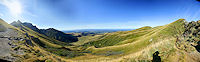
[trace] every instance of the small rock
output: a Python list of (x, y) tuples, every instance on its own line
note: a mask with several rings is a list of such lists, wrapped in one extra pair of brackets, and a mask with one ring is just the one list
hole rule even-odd
[(154, 39), (150, 39), (149, 42), (150, 42)]

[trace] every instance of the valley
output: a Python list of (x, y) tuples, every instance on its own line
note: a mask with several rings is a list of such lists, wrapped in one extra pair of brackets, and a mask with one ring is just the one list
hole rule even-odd
[(199, 31), (200, 25), (199, 21), (188, 22), (184, 19), (179, 19), (169, 24), (164, 25), (155, 27), (145, 26), (137, 29), (125, 31), (108, 32), (99, 34), (89, 33), (91, 32), (84, 33), (80, 32), (72, 33), (65, 33), (61, 31), (57, 30), (53, 28), (44, 29), (40, 29), (30, 23), (18, 21), (12, 22), (14, 23), (9, 24), (5, 22), (1, 18), (0, 23), (0, 45), (0, 49), (1, 47), (0, 54), (0, 59), (2, 60), (18, 62), (46, 62), (139, 62), (145, 62), (143, 61), (149, 62), (153, 61), (172, 62), (199, 62), (200, 57), (199, 46), (200, 39), (199, 38)]

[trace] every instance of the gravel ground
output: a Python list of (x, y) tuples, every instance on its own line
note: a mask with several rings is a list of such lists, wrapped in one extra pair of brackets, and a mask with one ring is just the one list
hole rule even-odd
[[(14, 51), (11, 51), (12, 43), (13, 41), (17, 41), (15, 40), (11, 40), (8, 38), (13, 37), (19, 37), (18, 33), (11, 29), (7, 29), (7, 31), (1, 32), (0, 33), (0, 37), (1, 35), (0, 40), (0, 59), (2, 59), (10, 61), (14, 61), (15, 59), (16, 58), (12, 57), (10, 53), (14, 53)], [(15, 50), (15, 52), (16, 52), (16, 51)]]

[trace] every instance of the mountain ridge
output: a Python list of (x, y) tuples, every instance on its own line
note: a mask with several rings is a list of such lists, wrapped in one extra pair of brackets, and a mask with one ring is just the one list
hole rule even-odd
[[(115, 62), (130, 62), (145, 61), (149, 62), (153, 61), (174, 62), (199, 62), (200, 57), (199, 46), (200, 45), (199, 32), (200, 25), (199, 21), (195, 22), (194, 21), (190, 22), (185, 21), (185, 19), (180, 19), (178, 20), (173, 22), (162, 26), (152, 27), (145, 26), (134, 30), (128, 31), (120, 31), (91, 36), (85, 35), (87, 36), (77, 37), (79, 41), (70, 43), (57, 40), (54, 38), (49, 37), (34, 30), (33, 28), (36, 28), (30, 23), (25, 23), (26, 25), (30, 25), (32, 26), (28, 26), (22, 25), (24, 24), (19, 21), (18, 21), (10, 25), (3, 21), (4, 20), (0, 21), (0, 25), (4, 26), (8, 30), (4, 31), (0, 31), (0, 33), (4, 33), (3, 37), (0, 36), (1, 41), (5, 40), (9, 40), (1, 43), (5, 43), (5, 49), (6, 51), (13, 50), (19, 52), (20, 54), (16, 53), (12, 53), (15, 55), (7, 56), (10, 58), (1, 58), (1, 54), (0, 54), (0, 59), (2, 59), (12, 61), (22, 61), (27, 62), (27, 61), (31, 62), (38, 61), (69, 62), (100, 62), (104, 61)], [(45, 29), (44, 31), (50, 31), (47, 33), (54, 34), (59, 31), (53, 28), (48, 28), (50, 29)], [(13, 56), (17, 59), (15, 60), (11, 60)], [(8, 48), (6, 47), (11, 47), (13, 46), (15, 48)], [(15, 24), (18, 26), (11, 26)], [(0, 50), (0, 53), (2, 53), (1, 51), (3, 51), (4, 50)], [(5, 54), (11, 54), (7, 52)], [(39, 31), (42, 31), (40, 28)], [(20, 53), (20, 52), (20, 51), (24, 53)], [(8, 35), (11, 34), (13, 35)]]
[(18, 20), (17, 22), (15, 21), (10, 24), (16, 27), (22, 27), (22, 25), (27, 27), (41, 34), (43, 34), (51, 38), (53, 38), (60, 41), (67, 42), (75, 42), (79, 40), (74, 36), (70, 34), (66, 34), (61, 31), (57, 30), (53, 28), (43, 29), (39, 29), (35, 26), (34, 26), (30, 23), (26, 22), (22, 23), (22, 22)]

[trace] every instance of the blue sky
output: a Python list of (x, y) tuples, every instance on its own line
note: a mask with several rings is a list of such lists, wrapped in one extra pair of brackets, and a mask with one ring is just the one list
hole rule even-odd
[(172, 22), (180, 18), (184, 18), (188, 21), (193, 21), (200, 20), (200, 2), (199, 2), (195, 0), (0, 0), (0, 18), (4, 19), (6, 22), (10, 23), (14, 21), (19, 20), (25, 22), (30, 22), (40, 28), (55, 28), (60, 30), (64, 30), (85, 29), (133, 29), (145, 26), (151, 26), (153, 27), (167, 24)]

